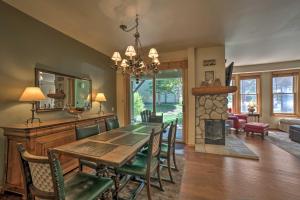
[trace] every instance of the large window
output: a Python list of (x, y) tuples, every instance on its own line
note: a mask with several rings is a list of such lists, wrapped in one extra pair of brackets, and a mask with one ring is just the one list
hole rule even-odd
[(294, 109), (295, 103), (294, 82), (294, 76), (292, 75), (288, 75), (286, 76), (273, 76), (272, 81), (273, 104), (273, 113), (295, 114), (295, 107)]
[[(228, 102), (227, 106), (229, 110), (230, 108), (233, 113), (235, 110), (234, 106), (235, 104), (234, 94), (233, 93), (229, 93), (227, 97), (228, 101)], [(234, 86), (235, 85), (235, 81), (233, 78), (230, 83), (230, 86)]]
[(258, 83), (257, 78), (246, 78), (240, 80), (240, 111), (241, 113), (245, 113), (248, 112), (248, 106), (252, 101), (256, 106), (256, 111), (258, 111)]

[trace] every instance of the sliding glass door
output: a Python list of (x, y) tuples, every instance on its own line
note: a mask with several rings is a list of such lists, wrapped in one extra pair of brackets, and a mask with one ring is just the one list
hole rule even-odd
[(183, 141), (183, 90), (182, 71), (179, 69), (174, 69), (170, 70), (162, 70), (154, 77), (146, 77), (141, 79), (139, 83), (136, 83), (134, 78), (131, 79), (131, 122), (140, 122), (141, 120), (140, 112), (146, 109), (151, 111), (157, 115), (162, 115), (163, 113), (164, 122), (168, 122), (175, 121), (178, 117), (178, 122), (177, 141)]

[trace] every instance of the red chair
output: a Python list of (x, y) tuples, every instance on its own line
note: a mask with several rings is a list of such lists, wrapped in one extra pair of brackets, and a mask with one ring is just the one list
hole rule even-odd
[(228, 119), (233, 121), (233, 128), (235, 128), (237, 135), (239, 132), (239, 130), (244, 130), (245, 125), (247, 122), (247, 120), (248, 116), (244, 114), (232, 114), (234, 115), (230, 115), (229, 114)]

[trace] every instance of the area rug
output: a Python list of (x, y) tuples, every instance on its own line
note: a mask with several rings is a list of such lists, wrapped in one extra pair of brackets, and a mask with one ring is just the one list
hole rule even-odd
[(243, 158), (248, 159), (259, 160), (259, 159), (258, 155), (248, 148), (244, 141), (238, 138), (233, 134), (227, 134), (225, 140), (225, 146), (221, 145), (213, 145), (205, 144), (204, 148), (200, 146), (195, 146), (197, 152), (208, 153), (226, 156), (232, 157)]
[(246, 158), (251, 159), (258, 160), (259, 158), (257, 154), (256, 154), (251, 150), (250, 150), (242, 139), (238, 138), (233, 134), (228, 134), (230, 135), (227, 135), (225, 140), (226, 142), (225, 149), (228, 150), (229, 154), (234, 157)]
[(295, 156), (298, 158), (300, 158), (300, 144), (290, 140), (289, 135), (288, 133), (279, 131), (269, 131), (269, 135), (264, 138), (268, 140), (268, 141), (282, 149)]
[[(184, 157), (181, 155), (176, 155), (176, 159), (179, 170), (180, 171), (176, 171), (172, 170), (172, 174), (175, 184), (166, 181), (162, 181), (164, 191), (160, 191), (158, 188), (152, 187), (151, 188), (151, 194), (152, 200), (175, 200), (179, 198), (180, 189), (183, 172), (184, 166)], [(121, 191), (120, 196), (123, 199), (129, 199), (132, 192), (133, 191), (138, 187), (138, 183), (131, 181), (130, 181), (125, 188)], [(142, 191), (137, 195), (136, 199), (139, 200), (147, 200), (147, 194), (146, 187), (144, 187)], [(162, 179), (169, 179), (168, 172), (167, 168), (162, 168), (162, 174), (161, 172)], [(158, 183), (154, 182), (152, 182), (156, 185), (158, 185)]]

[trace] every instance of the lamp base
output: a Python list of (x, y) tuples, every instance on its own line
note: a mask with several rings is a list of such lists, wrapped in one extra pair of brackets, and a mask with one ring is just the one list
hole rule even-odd
[(35, 121), (33, 120), (37, 120), (40, 124), (41, 122), (40, 118), (36, 118), (35, 115), (35, 109), (36, 111), (35, 106), (35, 102), (30, 103), (32, 104), (32, 108), (31, 111), (32, 117), (26, 120), (26, 122), (27, 126), (30, 122), (31, 124)]
[(32, 124), (36, 119), (40, 124), (41, 122), (40, 118), (33, 117), (35, 118), (30, 118), (26, 120), (26, 122), (27, 126), (30, 122)]

